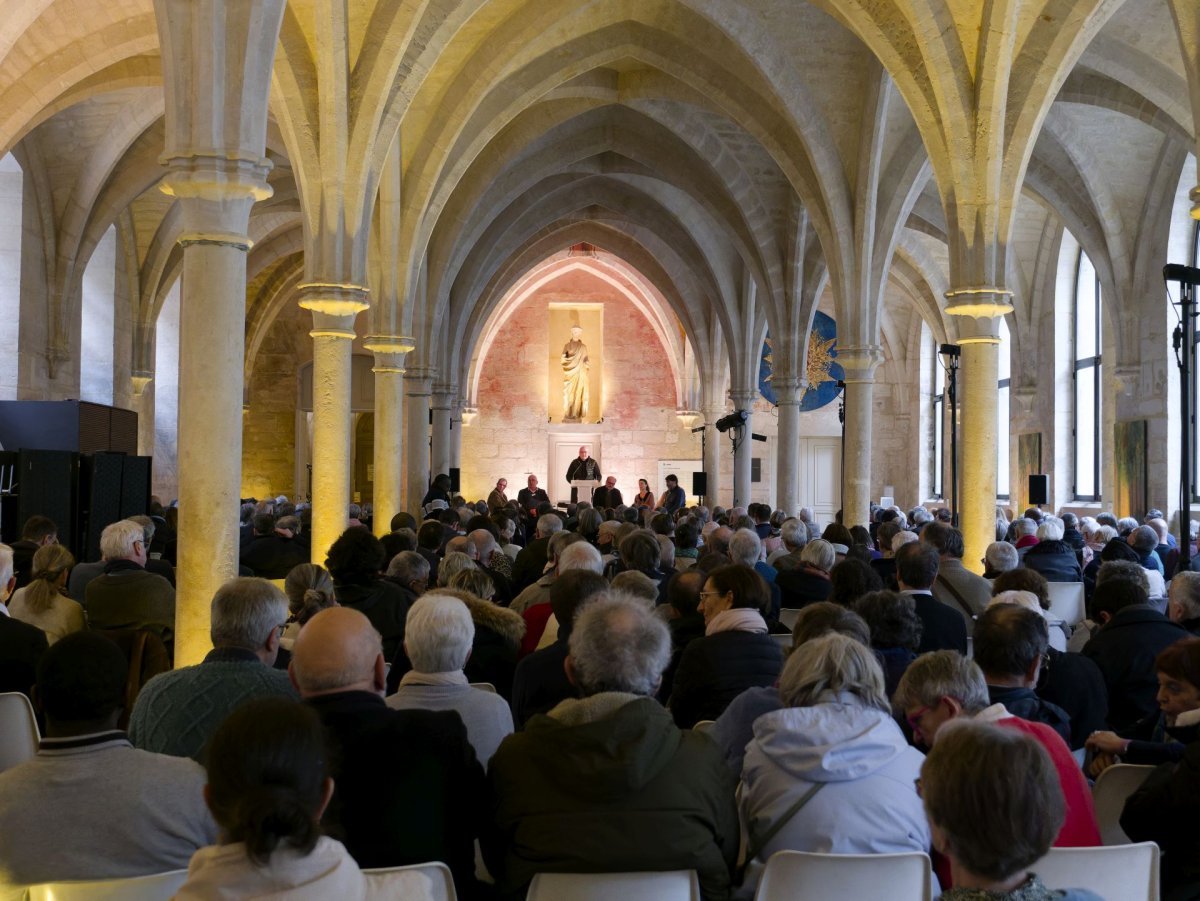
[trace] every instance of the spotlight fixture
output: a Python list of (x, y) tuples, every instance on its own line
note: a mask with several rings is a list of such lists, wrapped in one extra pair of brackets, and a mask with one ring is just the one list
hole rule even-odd
[(718, 431), (723, 433), (728, 431), (732, 428), (740, 427), (746, 422), (749, 417), (748, 411), (738, 410), (719, 419), (715, 424)]

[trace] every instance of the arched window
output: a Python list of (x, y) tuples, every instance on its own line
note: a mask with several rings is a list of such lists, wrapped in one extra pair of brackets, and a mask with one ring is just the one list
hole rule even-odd
[(1081, 501), (1096, 501), (1100, 499), (1101, 357), (1102, 338), (1101, 291), (1095, 267), (1081, 249), (1077, 263), (1072, 327), (1072, 345), (1074, 400), (1073, 438), (1074, 458), (1074, 499)]
[[(1192, 470), (1193, 502), (1200, 501), (1200, 487), (1197, 483), (1197, 477), (1200, 473), (1200, 449), (1197, 445), (1200, 440), (1200, 430), (1197, 426), (1197, 422), (1194, 417), (1191, 424), (1192, 434)], [(1200, 367), (1195, 366), (1200, 350), (1200, 327), (1194, 321), (1192, 334), (1193, 344), (1193, 399), (1200, 397)], [(1192, 229), (1188, 249), (1188, 265), (1192, 267), (1200, 267), (1200, 219), (1192, 222)]]
[(23, 173), (15, 158), (10, 153), (0, 158), (0, 321), (5, 324), (0, 330), (0, 399), (13, 399), (17, 398), (20, 309), (23, 183)]
[(998, 400), (997, 405), (998, 420), (997, 443), (997, 499), (1010, 500), (1010, 450), (1009, 446), (1011, 417), (1010, 410), (1010, 383), (1011, 371), (1010, 348), (1010, 332), (1006, 319), (1000, 317), (999, 326), (999, 344), (998, 348), (999, 362)]
[(934, 449), (932, 461), (931, 497), (937, 499), (945, 497), (943, 487), (945, 463), (944, 450), (944, 433), (946, 404), (945, 373), (936, 342), (931, 335), (932, 349), (930, 356), (932, 363), (932, 407), (931, 411), (934, 440)]

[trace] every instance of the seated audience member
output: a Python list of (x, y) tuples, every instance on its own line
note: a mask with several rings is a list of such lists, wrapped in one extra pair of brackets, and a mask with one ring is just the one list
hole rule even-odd
[(612, 589), (644, 602), (648, 610), (656, 609), (659, 592), (659, 587), (657, 583), (644, 573), (634, 570), (626, 570), (615, 575), (611, 582)]
[(916, 657), (916, 650), (920, 645), (923, 625), (915, 609), (915, 603), (911, 595), (904, 595), (884, 590), (864, 594), (852, 607), (866, 622), (870, 630), (870, 648), (874, 651), (884, 673), (885, 693), (890, 699), (903, 673)]
[(211, 602), (211, 636), (213, 648), (201, 663), (157, 675), (142, 688), (133, 707), (129, 725), (130, 738), (137, 748), (201, 760), (205, 747), (222, 719), (247, 699), (264, 696), (296, 697), (285, 672), (273, 669), (288, 613), (285, 595), (268, 581), (255, 578), (234, 578), (220, 587)]
[(117, 724), (124, 703), (128, 663), (117, 645), (99, 635), (83, 632), (66, 636), (45, 653), (38, 668), (36, 697), (45, 718), (46, 731), (35, 757), (0, 774), (0, 897), (22, 899), (25, 885), (52, 881), (124, 878), (184, 868), (195, 850), (216, 840), (217, 829), (203, 802), (204, 772), (194, 761), (134, 749)]
[(969, 637), (972, 633), (975, 620), (984, 610), (991, 595), (991, 588), (986, 580), (965, 568), (962, 562), (964, 552), (963, 537), (959, 530), (944, 522), (935, 522), (926, 526), (920, 533), (920, 540), (936, 549), (939, 555), (939, 563), (937, 576), (930, 590), (935, 599), (959, 613), (963, 619)]
[(707, 573), (716, 568), (730, 564), (728, 553), (729, 543), (734, 531), (725, 525), (718, 525), (705, 536), (703, 551), (698, 558), (695, 567)]
[(394, 556), (388, 565), (385, 578), (397, 586), (409, 607), (426, 591), (430, 583), (430, 568), (428, 560), (416, 551), (402, 551)]
[(921, 769), (920, 788), (935, 848), (948, 859), (954, 886), (940, 896), (947, 901), (1046, 901), (1057, 898), (1066, 901), (1100, 901), (1099, 896), (1085, 890), (1052, 891), (1046, 888), (1029, 868), (1047, 853), (1067, 814), (1065, 801), (1058, 787), (1052, 759), (1034, 739), (991, 724), (966, 722), (954, 724), (931, 750)]
[(565, 571), (551, 588), (549, 603), (557, 624), (554, 642), (522, 659), (517, 665), (513, 680), (511, 705), (516, 726), (521, 729), (534, 714), (546, 712), (562, 701), (575, 696), (575, 691), (564, 670), (564, 662), (568, 654), (568, 642), (578, 611), (589, 601), (608, 589), (608, 582), (599, 574), (587, 569)]
[[(1149, 587), (1148, 572), (1134, 559), (1127, 557), (1104, 560), (1093, 575), (1093, 584), (1090, 593), (1085, 586), (1085, 619), (1075, 627), (1068, 643), (1068, 651), (1081, 652), (1083, 648), (1099, 630), (1102, 624), (1094, 606), (1094, 592), (1095, 586), (1105, 581), (1126, 581), (1131, 583), (1149, 598)], [(1104, 554), (1108, 555), (1109, 548), (1123, 549), (1126, 554), (1133, 554), (1132, 549), (1122, 541), (1112, 541), (1105, 549)]]
[(638, 602), (612, 595), (590, 601), (579, 613), (570, 638), (565, 670), (580, 695), (527, 722), (526, 729), (505, 739), (491, 761), (489, 780), (495, 795), (495, 837), (484, 843), (484, 857), (503, 895), (518, 897), (536, 872), (595, 872), (695, 869), (698, 873), (703, 900), (728, 898), (731, 866), (737, 853), (738, 831), (733, 778), (723, 767), (716, 746), (702, 734), (679, 730), (653, 697), (671, 652), (667, 627)]
[(1063, 526), (1063, 539), (1074, 551), (1080, 551), (1084, 546), (1084, 537), (1080, 529), (1080, 520), (1075, 514), (1063, 511), (1059, 517)]
[[(549, 601), (553, 581), (567, 572), (582, 569), (599, 574), (603, 572), (603, 562), (598, 549), (575, 536), (575, 540), (566, 541), (559, 552), (554, 549), (555, 541), (551, 542), (554, 561), (551, 588), (544, 596), (545, 600), (541, 600), (528, 607), (522, 615), (526, 625), (526, 632), (521, 644), (520, 655), (524, 656), (553, 643), (556, 639), (558, 624)], [(541, 580), (534, 585), (543, 584)], [(574, 533), (557, 533), (567, 535)]]
[(780, 528), (781, 546), (769, 556), (767, 562), (779, 572), (798, 568), (803, 565), (799, 555), (808, 541), (806, 524), (795, 518), (789, 518), (783, 522)]
[[(514, 612), (521, 614), (538, 605), (548, 603), (550, 587), (560, 572), (560, 557), (568, 548), (577, 545), (586, 545), (599, 557), (599, 551), (587, 543), (583, 537), (575, 532), (560, 531), (551, 534), (546, 551), (548, 562), (547, 568), (536, 581), (526, 587), (514, 598), (509, 606)], [(576, 554), (587, 553), (578, 550)]]
[(1176, 730), (1185, 735), (1200, 722), (1200, 637), (1180, 639), (1159, 653), (1155, 662), (1159, 687), (1156, 698), (1160, 711), (1119, 734), (1105, 730), (1092, 733), (1087, 740), (1087, 748), (1095, 753), (1089, 771), (1094, 777), (1113, 764), (1120, 762), (1138, 765), (1156, 765), (1177, 760), (1182, 756), (1185, 745), (1173, 736)]
[[(1044, 700), (1034, 691), (1048, 646), (1048, 630), (1045, 620), (1040, 613), (1017, 604), (1001, 602), (988, 607), (977, 623), (974, 641), (973, 658), (984, 674), (991, 704), (1000, 703), (1013, 715), (1029, 721), (1046, 724), (1056, 731), (1066, 744), (1072, 741), (1069, 716), (1063, 709)], [(1036, 600), (1030, 595), (1030, 601), (1036, 605)]]
[(146, 571), (147, 552), (142, 525), (123, 519), (108, 526), (101, 533), (100, 546), (105, 562), (104, 571), (87, 585), (84, 605), (90, 627), (95, 630), (146, 629), (155, 633), (167, 644), (172, 639), (175, 622), (175, 592), (166, 578)]
[(897, 590), (895, 554), (892, 544), (895, 537), (902, 529), (898, 521), (892, 520), (880, 523), (876, 535), (876, 542), (881, 555), (872, 560), (870, 564), (872, 568), (880, 578), (885, 588), (893, 591)]
[(453, 873), (459, 897), (475, 898), (474, 845), (488, 802), (486, 784), (461, 717), (455, 712), (410, 709), (393, 711), (384, 703), (385, 665), (379, 634), (363, 614), (348, 608), (331, 608), (316, 615), (302, 631), (295, 645), (290, 674), (303, 699), (317, 712), (334, 747), (334, 794), (321, 822), (327, 834), (342, 841), (361, 868), (386, 867), (436, 860), (446, 863)]
[[(175, 587), (175, 571), (171, 563), (159, 556), (155, 556), (159, 551), (154, 542), (157, 526), (154, 520), (149, 516), (140, 514), (128, 517), (129, 521), (137, 523), (143, 527), (144, 543), (149, 552), (145, 567), (147, 571), (160, 575)], [(99, 575), (102, 571), (102, 566), (92, 575)]]
[(1188, 635), (1187, 631), (1151, 607), (1143, 589), (1130, 581), (1101, 579), (1094, 593), (1092, 607), (1101, 626), (1081, 652), (1098, 665), (1104, 677), (1109, 697), (1108, 723), (1117, 732), (1131, 728), (1140, 720), (1155, 713), (1159, 709), (1155, 699), (1158, 687), (1154, 659), (1167, 646)]
[(658, 696), (664, 703), (669, 699), (674, 683), (674, 675), (685, 648), (694, 640), (705, 635), (705, 625), (700, 596), (707, 577), (699, 568), (673, 574), (667, 585), (667, 604), (658, 610), (665, 615), (672, 641), (672, 654), (670, 663), (664, 673)]
[[(287, 626), (281, 639), (281, 646), (289, 651), (304, 622), (318, 611), (313, 606), (318, 606), (322, 609), (335, 603), (333, 582), (328, 572), (321, 566), (310, 563), (302, 563), (292, 569), (285, 578), (283, 589), (287, 599), (289, 613)], [(306, 610), (308, 614), (301, 623), (301, 616)]]
[(1193, 635), (1200, 635), (1200, 572), (1186, 571), (1175, 575), (1170, 584), (1168, 592), (1168, 617)]
[(618, 546), (619, 564), (613, 572), (605, 573), (610, 578), (620, 571), (634, 570), (644, 573), (662, 587), (672, 574), (662, 569), (662, 549), (655, 534), (648, 529), (638, 529), (621, 540)]
[(699, 527), (693, 522), (688, 519), (676, 525), (673, 541), (675, 546), (674, 567), (677, 571), (683, 571), (694, 566), (699, 557)]
[(50, 645), (68, 634), (84, 630), (86, 623), (82, 606), (66, 595), (66, 586), (69, 573), (75, 561), (69, 550), (58, 543), (42, 547), (34, 554), (31, 581), (23, 588), (18, 589), (7, 603), (11, 617), (43, 630)]
[(282, 517), (277, 521), (271, 515), (256, 515), (253, 520), (254, 536), (250, 543), (242, 548), (240, 555), (240, 563), (251, 570), (254, 575), (268, 579), (285, 578), (292, 568), (307, 561), (310, 556), (308, 550), (295, 539), (300, 530), (300, 521), (296, 516)]
[(13, 553), (9, 546), (0, 543), (0, 692), (19, 692), (29, 696), (35, 680), (37, 663), (48, 646), (46, 634), (40, 629), (13, 618), (6, 605), (14, 591), (16, 583), (12, 565)]
[(882, 581), (869, 564), (861, 560), (848, 557), (834, 566), (830, 574), (831, 591), (828, 600), (851, 608), (864, 594), (882, 590)]
[(41, 547), (58, 543), (57, 528), (55, 522), (46, 516), (35, 515), (28, 518), (22, 528), (21, 539), (12, 544), (14, 575), (17, 581), (17, 589), (29, 584), (32, 574), (32, 558)]
[(513, 589), (518, 592), (534, 582), (542, 576), (547, 566), (550, 535), (563, 529), (563, 520), (553, 513), (548, 512), (537, 517), (536, 536), (518, 554), (514, 563), (512, 585)]
[(1038, 527), (1037, 531), (1038, 543), (1028, 549), (1023, 558), (1023, 565), (1040, 573), (1050, 582), (1080, 582), (1082, 578), (1082, 571), (1074, 548), (1063, 540), (1064, 528), (1061, 520), (1053, 516), (1046, 516)]
[[(1149, 571), (1157, 573), (1159, 577), (1158, 583), (1165, 585), (1163, 565), (1161, 560), (1156, 552), (1159, 542), (1158, 534), (1153, 527), (1146, 525), (1137, 525), (1128, 535), (1127, 542), (1137, 554), (1140, 563)], [(1152, 576), (1152, 591), (1155, 586)], [(1151, 596), (1162, 596), (1160, 593)]]
[(510, 610), (496, 605), (488, 597), (492, 589), (491, 577), (480, 570), (472, 568), (457, 573), (450, 580), (450, 585), (436, 590), (438, 594), (456, 597), (466, 605), (475, 627), (475, 635), (471, 655), (464, 669), (469, 682), (491, 684), (501, 696), (507, 699), (511, 697), (511, 686), (525, 625), (521, 616)]
[[(1200, 799), (1200, 723), (1193, 712), (1177, 716), (1170, 736), (1183, 745), (1183, 750), (1172, 754), (1178, 760), (1161, 763), (1128, 799), (1120, 819), (1120, 825), (1133, 842), (1154, 841), (1161, 850), (1161, 896), (1169, 901), (1200, 898), (1200, 828), (1196, 816), (1197, 804)], [(1179, 643), (1188, 645), (1189, 669), (1196, 666), (1195, 638)]]
[(936, 548), (922, 541), (909, 541), (897, 548), (897, 579), (901, 593), (913, 597), (915, 610), (922, 623), (922, 635), (918, 653), (951, 648), (964, 654), (967, 650), (967, 630), (963, 616), (935, 599), (931, 591), (939, 570), (940, 558)]
[(1051, 727), (1016, 717), (1001, 704), (990, 703), (988, 689), (982, 672), (975, 662), (953, 651), (940, 651), (922, 655), (911, 665), (902, 678), (892, 705), (910, 724), (914, 741), (928, 749), (941, 740), (943, 726), (952, 720), (967, 719), (990, 723), (1029, 735), (1045, 748), (1058, 774), (1059, 789), (1066, 800), (1066, 816), (1054, 842), (1056, 847), (1094, 847), (1101, 843), (1091, 792), (1084, 776), (1066, 744)]
[(197, 851), (190, 864), (187, 880), (174, 897), (181, 901), (241, 897), (269, 898), (295, 897), (343, 899), (383, 897), (420, 897), (423, 878), (409, 873), (365, 874), (340, 842), (321, 835), (320, 819), (334, 788), (322, 724), (313, 711), (298, 703), (281, 699), (259, 699), (243, 705), (224, 721), (214, 736), (207, 768), (206, 800), (220, 827), (220, 844)]
[[(931, 838), (914, 785), (923, 756), (909, 745), (890, 713), (881, 670), (871, 650), (851, 638), (833, 633), (808, 642), (800, 653), (791, 654), (780, 679), (779, 694), (784, 708), (760, 716), (753, 724), (753, 737), (745, 751), (740, 811), (748, 836), (748, 867), (743, 889), (748, 897), (769, 855), (784, 850), (841, 854), (928, 851)], [(802, 796), (808, 798), (799, 812), (791, 809)]]
[(711, 571), (701, 592), (701, 609), (705, 622), (705, 635), (692, 641), (683, 652), (676, 671), (669, 705), (677, 725), (688, 729), (701, 720), (716, 719), (736, 696), (749, 687), (774, 685), (782, 667), (782, 654), (778, 644), (769, 634), (762, 612), (770, 597), (767, 585), (755, 571), (746, 566), (730, 565)]
[[(1107, 729), (1108, 694), (1103, 675), (1093, 661), (1076, 652), (1064, 652), (1048, 646), (1046, 658), (1035, 690), (1042, 699), (1063, 709), (1069, 715), (1071, 727), (1070, 748), (1081, 748), (1089, 735), (1096, 731)], [(1008, 591), (1022, 591), (1035, 595), (1039, 607), (1044, 613), (1049, 610), (1049, 592), (1047, 580), (1039, 573), (1023, 566), (1000, 574), (993, 582), (994, 597)], [(1060, 627), (1048, 621), (1049, 628)]]
[(403, 654), (404, 623), (409, 606), (405, 595), (398, 586), (382, 577), (384, 551), (378, 539), (363, 527), (348, 528), (330, 547), (324, 564), (334, 581), (335, 597), (339, 605), (357, 610), (365, 615), (382, 637), (385, 657), (392, 666), (392, 685), (408, 667)]
[(450, 710), (458, 713), (467, 729), (468, 737), (481, 764), (485, 767), (502, 739), (513, 731), (513, 719), (507, 702), (499, 694), (470, 686), (463, 669), (471, 652), (475, 630), (468, 607), (459, 599), (434, 592), (421, 598), (410, 608), (406, 624), (405, 650), (413, 668), (402, 677), (398, 691), (386, 699), (387, 706), (396, 709)]
[[(781, 709), (783, 705), (777, 685), (749, 688), (737, 696), (716, 720), (710, 734), (720, 747), (726, 764), (734, 775), (740, 777), (743, 767), (744, 752), (753, 735), (753, 724), (762, 714)], [(846, 636), (865, 646), (869, 645), (870, 635), (866, 622), (856, 613), (831, 602), (818, 602), (807, 606), (798, 613), (793, 629), (792, 655), (803, 645), (817, 638), (833, 633)]]
[(830, 573), (836, 563), (836, 555), (832, 544), (822, 539), (815, 539), (806, 543), (800, 554), (801, 566), (779, 572), (776, 577), (776, 583), (781, 593), (781, 604), (783, 608), (794, 609), (801, 608), (810, 603), (827, 600), (832, 589)]
[(1016, 548), (1011, 544), (1005, 541), (995, 541), (987, 547), (983, 561), (985, 569), (984, 574), (985, 579), (993, 580), (1003, 573), (1011, 571), (1020, 566), (1020, 560)]

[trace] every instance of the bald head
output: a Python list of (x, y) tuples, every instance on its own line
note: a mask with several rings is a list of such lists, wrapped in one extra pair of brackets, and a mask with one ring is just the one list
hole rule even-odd
[(454, 537), (446, 543), (445, 550), (445, 554), (456, 553), (463, 553), (473, 560), (479, 559), (479, 552), (473, 540), (468, 535)]
[(303, 627), (294, 645), (288, 674), (303, 698), (349, 690), (371, 691), (382, 695), (385, 687), (385, 669), (380, 636), (365, 615), (351, 608), (333, 607), (319, 612)]
[(486, 561), (489, 560), (493, 553), (498, 549), (496, 541), (491, 532), (486, 529), (477, 529), (470, 532), (467, 537), (470, 541), (477, 551), (478, 559)]

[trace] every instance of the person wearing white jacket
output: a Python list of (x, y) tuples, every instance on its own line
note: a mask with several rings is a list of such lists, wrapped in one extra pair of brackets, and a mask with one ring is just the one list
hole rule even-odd
[(781, 850), (851, 854), (929, 851), (932, 836), (915, 785), (924, 757), (909, 744), (889, 712), (882, 671), (872, 652), (860, 643), (837, 633), (806, 643), (803, 654), (791, 654), (781, 676), (779, 689), (785, 708), (761, 716), (754, 722), (754, 737), (746, 747), (739, 810), (747, 834), (748, 864), (739, 897), (751, 897), (769, 855)]

